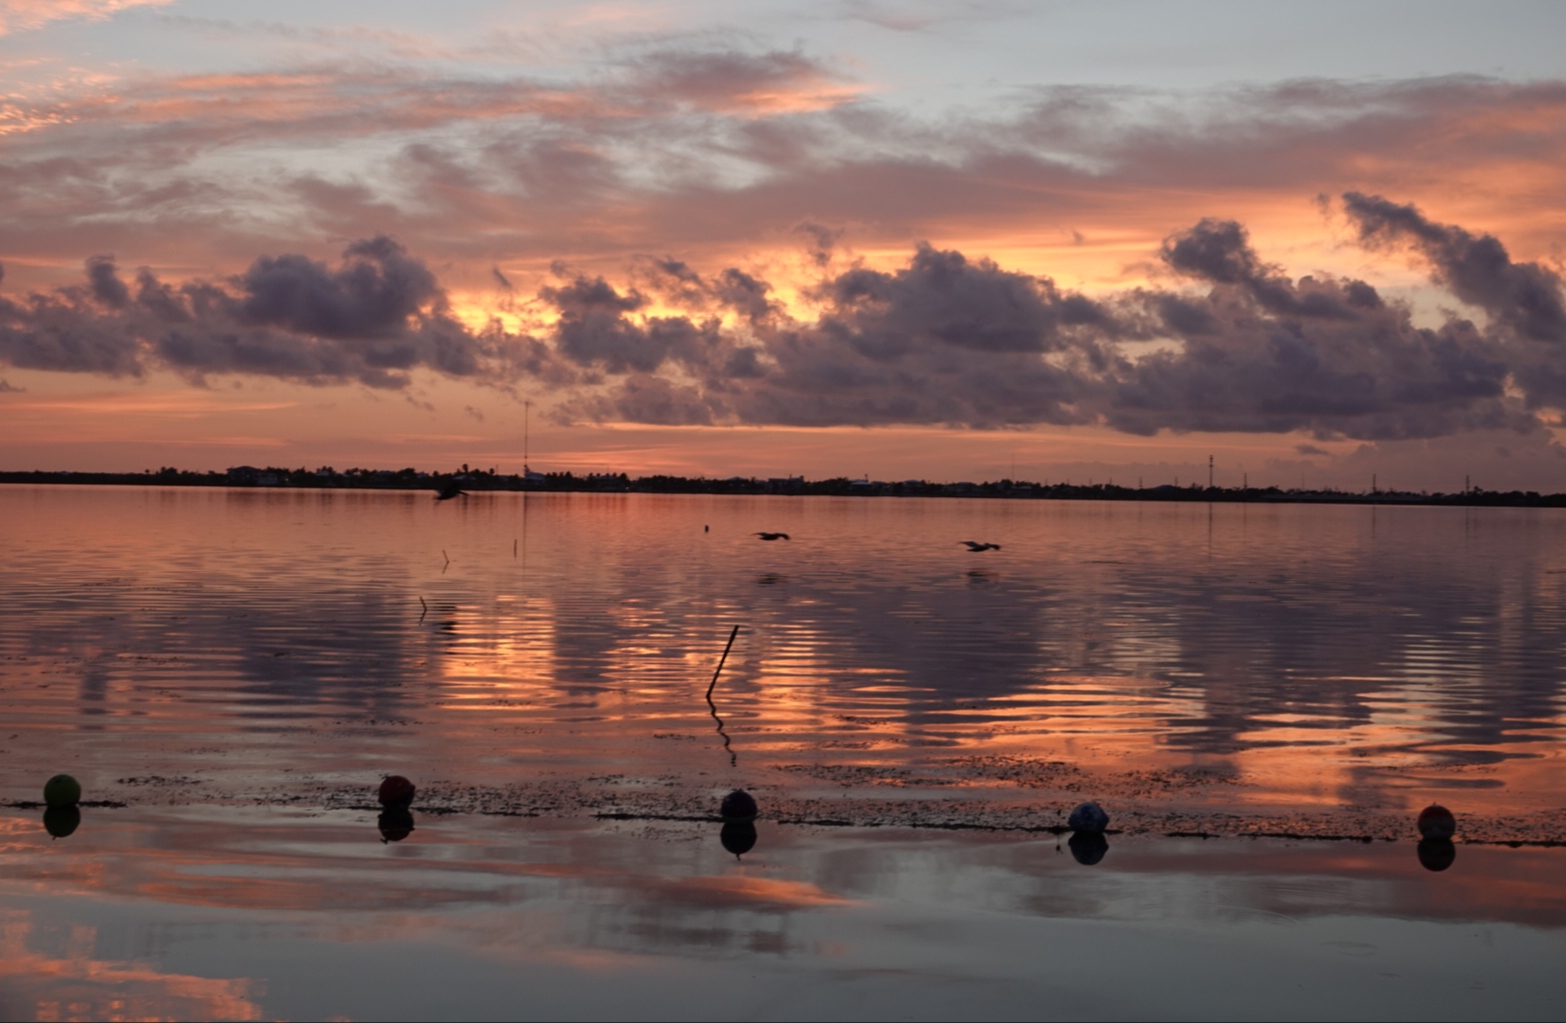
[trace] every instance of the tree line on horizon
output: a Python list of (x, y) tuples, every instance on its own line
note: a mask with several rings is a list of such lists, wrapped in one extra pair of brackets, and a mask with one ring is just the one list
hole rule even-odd
[(663, 473), (632, 478), (625, 471), (577, 474), (570, 471), (512, 474), (466, 465), (448, 472), (425, 471), (410, 467), (394, 470), (353, 467), (340, 472), (330, 466), (307, 468), (236, 466), (222, 472), (189, 470), (168, 466), (136, 473), (56, 471), (0, 471), (0, 483), (25, 484), (139, 485), (254, 488), (426, 490), (456, 482), (466, 491), (628, 492), (710, 494), (774, 494), (791, 495), (1252, 502), (1375, 503), (1566, 507), (1566, 494), (1545, 494), (1535, 491), (1490, 491), (1476, 486), (1454, 493), (1384, 489), (1358, 492), (1329, 488), (1234, 487), (1164, 484), (1146, 488), (1104, 483), (1073, 484), (1004, 479), (981, 482), (882, 481), (844, 477), (809, 480), (803, 477), (685, 477)]

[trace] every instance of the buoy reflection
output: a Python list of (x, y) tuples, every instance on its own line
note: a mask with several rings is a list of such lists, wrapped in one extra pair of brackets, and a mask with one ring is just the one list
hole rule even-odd
[(78, 828), (81, 821), (81, 813), (78, 807), (73, 804), (64, 806), (50, 806), (44, 811), (42, 821), (46, 832), (56, 839), (71, 836)]
[(724, 824), (720, 832), (720, 842), (727, 851), (735, 855), (737, 859), (753, 849), (757, 841), (757, 830), (752, 822), (731, 821)]
[(1102, 832), (1079, 832), (1072, 833), (1067, 845), (1072, 855), (1077, 862), (1083, 865), (1095, 865), (1102, 861), (1108, 850), (1109, 846), (1106, 838)]
[(1455, 844), (1448, 838), (1424, 838), (1417, 844), (1417, 853), (1419, 861), (1424, 868), (1433, 872), (1443, 871), (1451, 867), (1455, 860), (1456, 854)]
[(412, 813), (405, 807), (389, 807), (380, 813), (377, 821), (383, 843), (398, 842), (407, 838), (415, 829)]

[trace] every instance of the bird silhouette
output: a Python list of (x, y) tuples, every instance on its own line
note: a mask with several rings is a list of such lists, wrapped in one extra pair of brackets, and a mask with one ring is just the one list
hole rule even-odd
[(436, 496), (436, 501), (445, 501), (459, 497), (464, 497), (469, 496), (460, 487), (456, 482), (452, 481), (442, 485)]
[(971, 552), (981, 552), (989, 550), (1001, 550), (1001, 545), (994, 543), (983, 543), (970, 540), (960, 542), (967, 546)]
[(764, 541), (774, 541), (779, 539), (790, 540), (789, 534), (781, 532), (767, 532), (763, 531), (754, 534)]

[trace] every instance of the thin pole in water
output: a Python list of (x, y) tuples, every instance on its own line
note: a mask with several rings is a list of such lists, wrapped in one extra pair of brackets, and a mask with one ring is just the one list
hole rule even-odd
[(730, 754), (731, 762), (731, 767), (737, 766), (737, 752), (732, 749), (730, 738), (725, 729), (725, 724), (717, 712), (716, 706), (712, 699), (712, 694), (727, 657), (739, 630), (739, 626), (735, 625), (732, 630), (729, 639), (706, 694), (706, 699), (711, 715), (716, 723), (716, 729), (722, 737), (725, 751)]
[(709, 702), (719, 676), (738, 633), (740, 626), (735, 624), (732, 631), (711, 682), (707, 691), (707, 698)]

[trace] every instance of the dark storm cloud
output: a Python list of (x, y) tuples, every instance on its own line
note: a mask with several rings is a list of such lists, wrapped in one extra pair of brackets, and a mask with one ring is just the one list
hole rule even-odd
[(780, 323), (758, 332), (771, 366), (754, 380), (736, 381), (727, 399), (742, 421), (802, 425), (877, 425), (903, 422), (944, 423), (989, 427), (1026, 422), (1082, 423), (1090, 415), (1078, 406), (1101, 388), (1101, 375), (1110, 362), (1106, 341), (1117, 329), (1113, 316), (1096, 302), (1060, 290), (1048, 279), (1003, 270), (992, 262), (921, 244), (906, 267), (891, 273), (857, 267), (827, 278), (815, 290), (823, 309), (812, 323)]
[(1351, 191), (1343, 196), (1345, 209), (1366, 242), (1411, 241), (1435, 268), (1435, 278), (1461, 300), (1481, 308), (1523, 338), (1554, 343), (1566, 343), (1566, 307), (1563, 303), (1561, 278), (1554, 271), (1535, 262), (1513, 263), (1504, 245), (1490, 234), (1476, 236), (1459, 227), (1437, 224), (1424, 217), (1414, 205), (1401, 205), (1382, 198)]
[(713, 311), (729, 310), (754, 323), (760, 323), (778, 311), (769, 297), (772, 287), (768, 282), (737, 268), (726, 268), (710, 279), (703, 276), (684, 262), (670, 257), (648, 261), (638, 269), (638, 275), (650, 289), (673, 304), (688, 310)]
[(802, 318), (772, 300), (770, 282), (733, 266), (708, 275), (673, 257), (641, 260), (621, 287), (600, 276), (566, 275), (537, 294), (544, 313), (535, 335), (470, 329), (451, 316), (442, 286), (425, 264), (384, 236), (352, 243), (335, 267), (297, 254), (261, 258), (231, 280), (170, 285), (142, 270), (128, 287), (108, 257), (89, 259), (86, 283), (20, 301), (0, 300), (0, 360), (22, 367), (127, 375), (164, 365), (198, 380), (210, 374), (255, 374), (320, 383), (354, 381), (375, 387), (402, 387), (418, 369), (506, 388), (527, 377), (557, 389), (561, 417), (680, 425), (739, 423), (805, 426), (935, 424), (990, 428), (1036, 424), (1103, 424), (1135, 435), (1171, 431), (1307, 431), (1324, 438), (1413, 439), (1492, 430), (1533, 431), (1541, 425), (1531, 410), (1566, 396), (1562, 354), (1549, 330), (1561, 307), (1560, 279), (1536, 264), (1514, 264), (1494, 239), (1427, 222), (1411, 208), (1350, 194), (1346, 209), (1370, 242), (1409, 236), (1429, 254), (1436, 282), (1489, 311), (1490, 328), (1451, 315), (1436, 326), (1417, 326), (1406, 303), (1389, 301), (1364, 281), (1323, 276), (1290, 277), (1255, 251), (1240, 223), (1208, 218), (1167, 238), (1159, 250), (1170, 271), (1197, 287), (1138, 288), (1094, 299), (1059, 287), (1051, 280), (925, 244), (900, 269), (828, 268), (807, 292), (811, 312)]
[(1530, 407), (1566, 405), (1566, 310), (1560, 275), (1536, 262), (1514, 262), (1501, 242), (1487, 233), (1477, 236), (1460, 227), (1434, 223), (1414, 207), (1351, 191), (1343, 196), (1345, 209), (1368, 245), (1409, 242), (1430, 262), (1433, 278), (1460, 300), (1483, 309), (1506, 342), (1509, 366)]
[(129, 292), (127, 286), (118, 278), (113, 256), (99, 255), (89, 258), (86, 262), (87, 277), (93, 298), (102, 305), (113, 310), (123, 309), (129, 302)]
[(1295, 316), (1355, 319), (1350, 306), (1368, 307), (1379, 303), (1379, 297), (1371, 287), (1359, 281), (1348, 282), (1343, 288), (1314, 287), (1303, 282), (1300, 288), (1289, 281), (1277, 267), (1263, 264), (1249, 245), (1247, 231), (1237, 222), (1206, 218), (1189, 230), (1165, 240), (1162, 250), (1163, 259), (1176, 271), (1216, 283), (1242, 286), (1264, 308), (1270, 312)]
[(692, 366), (704, 364), (707, 351), (722, 342), (715, 320), (699, 324), (684, 316), (632, 318), (628, 315), (645, 307), (647, 299), (635, 290), (622, 294), (602, 278), (577, 277), (565, 286), (543, 288), (540, 296), (560, 311), (554, 334), (560, 353), (580, 366), (600, 369), (611, 374), (653, 373), (671, 359)]
[(144, 270), (138, 273), (134, 297), (109, 256), (94, 256), (86, 262), (87, 285), (30, 295), (24, 303), (0, 300), (0, 360), (25, 368), (138, 376), (152, 365), (166, 366), (197, 380), (209, 374), (254, 374), (321, 383), (355, 381), (381, 389), (405, 386), (410, 371), (422, 367), (456, 377), (487, 378), (531, 370), (545, 377), (552, 371), (531, 339), (471, 331), (450, 316), (446, 297), (428, 268), (387, 237), (375, 237), (350, 244), (336, 268), (300, 255), (262, 256), (244, 273), (226, 282), (195, 281), (175, 288)]
[(544, 296), (561, 310), (557, 336), (561, 352), (584, 366), (646, 374), (672, 362), (690, 382), (687, 390), (659, 389), (646, 380), (632, 378), (622, 389), (568, 406), (577, 415), (671, 423), (718, 421), (819, 426), (941, 422), (989, 427), (1020, 423), (1089, 421), (1091, 415), (1075, 406), (1103, 387), (1100, 378), (1114, 359), (1107, 342), (1120, 329), (1111, 311), (1079, 295), (1062, 292), (1048, 279), (1002, 270), (993, 262), (921, 245), (906, 266), (890, 273), (857, 266), (823, 279), (813, 291), (821, 312), (808, 322), (788, 318), (767, 300), (768, 283), (732, 268), (706, 279), (678, 261), (661, 259), (643, 274), (667, 298), (681, 298), (701, 309), (723, 308), (738, 315), (739, 324), (726, 329), (715, 319), (632, 317), (646, 301), (639, 293), (621, 294), (603, 281), (579, 278), (565, 287), (545, 289)]
[(1110, 425), (1130, 433), (1151, 434), (1161, 429), (1217, 431), (1313, 431), (1319, 435), (1382, 439), (1437, 436), (1479, 428), (1530, 428), (1532, 419), (1503, 400), (1510, 367), (1499, 344), (1464, 321), (1452, 320), (1437, 329), (1417, 328), (1405, 307), (1387, 304), (1373, 287), (1361, 281), (1308, 277), (1292, 280), (1259, 258), (1240, 224), (1208, 218), (1165, 241), (1161, 254), (1172, 269), (1213, 285), (1205, 299), (1161, 293), (1138, 296), (1148, 310), (1163, 321), (1164, 334), (1181, 340), (1180, 348), (1149, 353), (1119, 373), (1104, 417)]
[(238, 304), (238, 317), (246, 323), (334, 339), (378, 338), (397, 333), (429, 307), (437, 314), (445, 313), (445, 299), (432, 272), (393, 241), (383, 236), (350, 244), (343, 254), (343, 265), (335, 270), (301, 255), (261, 256), (237, 281), (245, 296)]
[[(64, 288), (51, 295), (32, 294), (20, 303), (0, 297), (0, 360), (18, 368), (91, 373), (113, 376), (140, 376), (144, 370), (140, 349), (134, 339), (127, 336), (120, 318), (91, 303), (92, 286)], [(89, 283), (94, 273), (104, 276), (104, 263), (88, 261)]]

